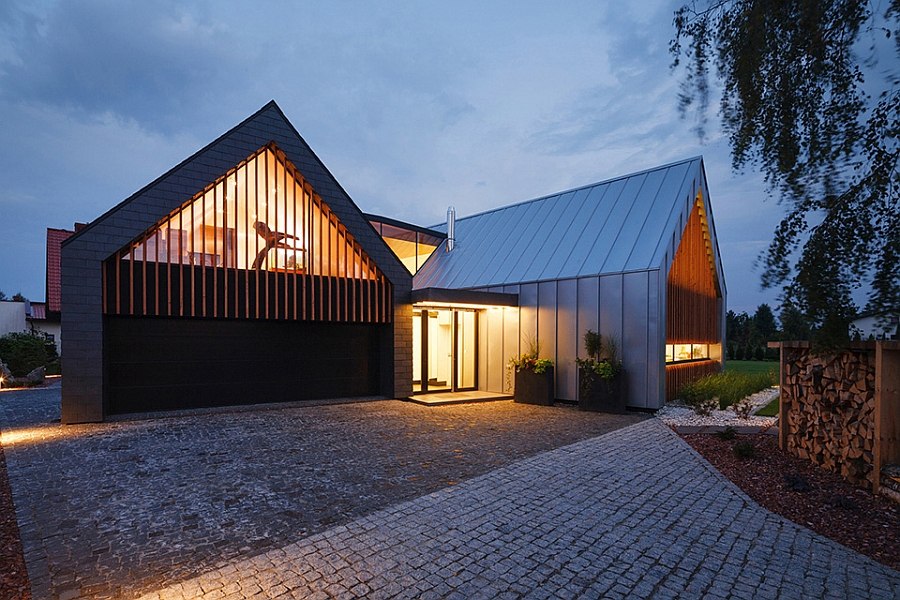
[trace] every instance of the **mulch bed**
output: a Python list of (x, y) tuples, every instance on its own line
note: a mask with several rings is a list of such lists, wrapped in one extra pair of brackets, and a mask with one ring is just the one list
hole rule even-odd
[(29, 582), (12, 497), (11, 489), (8, 481), (5, 460), (2, 445), (0, 445), (0, 566), (0, 598), (14, 598), (24, 600), (30, 600), (31, 596)]
[[(765, 508), (888, 566), (900, 570), (900, 505), (852, 485), (836, 475), (780, 450), (775, 435), (740, 435), (732, 440), (723, 440), (712, 434), (694, 434), (681, 436), (724, 475)], [(740, 441), (749, 441), (754, 449), (754, 456), (750, 458), (737, 458), (733, 446)]]

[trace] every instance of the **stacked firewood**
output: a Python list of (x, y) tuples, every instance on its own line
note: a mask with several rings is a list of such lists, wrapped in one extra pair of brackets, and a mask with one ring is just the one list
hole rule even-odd
[(783, 396), (787, 449), (796, 456), (808, 459), (858, 485), (868, 486), (870, 474), (873, 468), (873, 454), (875, 435), (874, 411), (875, 403), (875, 374), (873, 353), (864, 351), (848, 351), (828, 356), (817, 356), (804, 349), (786, 350), (783, 378)]

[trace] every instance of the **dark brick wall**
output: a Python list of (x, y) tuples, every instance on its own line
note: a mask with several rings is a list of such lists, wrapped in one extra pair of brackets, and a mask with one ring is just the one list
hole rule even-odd
[(411, 326), (407, 314), (411, 317), (410, 294), (413, 279), (376, 232), (340, 185), (301, 137), (273, 101), (215, 141), (97, 219), (62, 245), (62, 336), (66, 341), (62, 403), (62, 421), (67, 424), (103, 420), (103, 326), (101, 302), (101, 262), (242, 160), (270, 141), (274, 141), (356, 238), (362, 247), (392, 283), (395, 307), (394, 336), (394, 379), (386, 378), (383, 395), (403, 397), (411, 393)]

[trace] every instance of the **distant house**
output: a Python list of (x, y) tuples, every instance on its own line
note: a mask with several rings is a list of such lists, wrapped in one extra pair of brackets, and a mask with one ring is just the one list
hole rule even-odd
[(861, 313), (852, 321), (850, 330), (852, 335), (858, 334), (864, 340), (872, 337), (876, 339), (893, 340), (898, 340), (898, 325), (900, 325), (900, 310), (893, 311), (873, 311)]
[(58, 352), (62, 354), (61, 313), (61, 268), (60, 264), (61, 244), (84, 225), (79, 223), (74, 230), (70, 230), (51, 228), (47, 228), (46, 251), (45, 292), (46, 302), (32, 302), (27, 317), (28, 329), (34, 333), (39, 333), (55, 343)]
[(2, 301), (0, 304), (0, 336), (12, 333), (19, 333), (27, 330), (26, 321), (26, 316), (29, 310), (27, 302)]
[(557, 365), (556, 398), (577, 400), (574, 359), (583, 355), (581, 339), (588, 327), (619, 340), (628, 376), (630, 406), (656, 410), (684, 381), (722, 368), (725, 288), (702, 159), (696, 158), (457, 220), (451, 241), (447, 224), (427, 228), (362, 213), (273, 101), (252, 116), (83, 228), (62, 244), (62, 330), (65, 340), (62, 422), (98, 421), (113, 413), (205, 406), (345, 397), (407, 397), (413, 394), (468, 390), (505, 392), (504, 365), (533, 338)]

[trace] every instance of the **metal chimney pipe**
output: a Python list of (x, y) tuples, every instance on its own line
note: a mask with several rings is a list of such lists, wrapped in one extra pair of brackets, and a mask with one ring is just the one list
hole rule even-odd
[(447, 212), (447, 238), (446, 251), (450, 253), (453, 249), (455, 244), (455, 207), (449, 206)]

